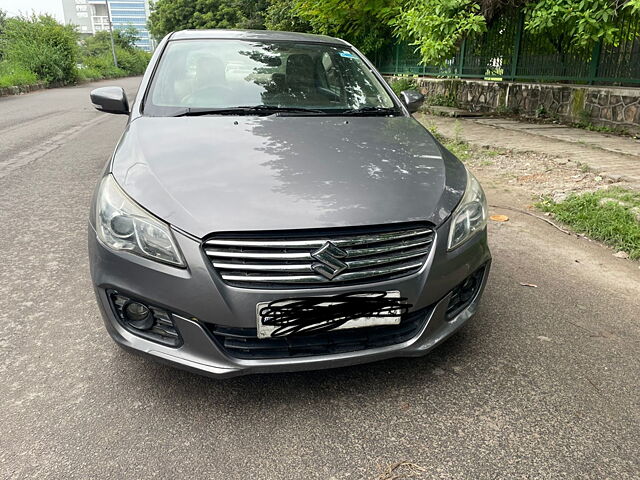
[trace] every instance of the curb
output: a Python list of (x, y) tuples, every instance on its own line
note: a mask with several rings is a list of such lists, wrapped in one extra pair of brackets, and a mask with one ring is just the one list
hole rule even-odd
[(40, 82), (35, 84), (18, 86), (0, 87), (0, 97), (20, 95), (40, 90), (59, 88), (81, 85), (104, 80), (115, 80), (123, 78), (137, 77), (138, 76), (142, 77), (142, 75), (126, 75), (122, 77), (110, 77), (99, 79), (89, 79), (82, 81), (77, 80), (77, 81), (69, 83), (59, 82), (48, 83)]
[(35, 91), (44, 89), (48, 86), (43, 82), (30, 85), (14, 86), (8, 87), (4, 87), (0, 88), (0, 97), (7, 96), (18, 95)]

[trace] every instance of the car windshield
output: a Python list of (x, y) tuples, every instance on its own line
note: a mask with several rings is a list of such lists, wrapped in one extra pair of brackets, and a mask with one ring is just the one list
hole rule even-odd
[(266, 114), (282, 111), (319, 114), (357, 113), (362, 114), (400, 114), (399, 109), (367, 64), (349, 47), (289, 42), (264, 42), (226, 40), (187, 40), (170, 42), (164, 52), (154, 76), (144, 106), (144, 114), (152, 116), (171, 116), (191, 114), (239, 113)]

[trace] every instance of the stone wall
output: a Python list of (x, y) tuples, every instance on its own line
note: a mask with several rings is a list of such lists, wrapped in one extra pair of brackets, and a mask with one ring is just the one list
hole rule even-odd
[(436, 95), (455, 102), (457, 106), (473, 111), (490, 112), (505, 112), (534, 115), (544, 112), (547, 116), (557, 117), (564, 122), (589, 122), (595, 125), (624, 128), (631, 131), (640, 132), (640, 88), (606, 87), (528, 83), (496, 82), (476, 80), (438, 79), (421, 77), (417, 79), (423, 93), (428, 96)]

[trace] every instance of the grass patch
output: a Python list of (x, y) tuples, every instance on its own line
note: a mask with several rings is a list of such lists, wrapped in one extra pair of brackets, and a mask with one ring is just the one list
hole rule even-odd
[(4, 61), (0, 62), (0, 87), (6, 87), (28, 85), (32, 85), (38, 82), (37, 76), (32, 72), (22, 66)]
[(500, 155), (504, 153), (504, 152), (500, 150), (490, 149), (488, 150), (486, 150), (482, 153), (485, 153), (483, 154), (489, 157), (495, 157)]
[(440, 139), (441, 143), (452, 153), (460, 160), (464, 162), (471, 158), (471, 148), (469, 144), (463, 141), (457, 140)]
[(537, 204), (538, 208), (554, 214), (555, 218), (569, 226), (578, 233), (582, 233), (593, 239), (601, 241), (617, 249), (627, 252), (632, 259), (640, 259), (640, 193), (618, 188), (612, 188), (605, 190), (580, 194), (573, 194), (564, 201), (557, 203), (548, 198)]
[(427, 128), (442, 145), (459, 159), (464, 162), (471, 158), (472, 150), (471, 145), (463, 140), (461, 136), (462, 132), (462, 128), (459, 122), (457, 120), (454, 126), (454, 138), (452, 139), (443, 135), (439, 132), (435, 122), (429, 122), (426, 126)]

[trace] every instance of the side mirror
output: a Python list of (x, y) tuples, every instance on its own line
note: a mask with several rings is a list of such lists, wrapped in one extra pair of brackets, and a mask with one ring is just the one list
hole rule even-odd
[(124, 89), (120, 87), (104, 87), (93, 90), (90, 94), (91, 101), (96, 109), (107, 113), (118, 114), (129, 114), (129, 103)]
[(415, 113), (420, 107), (424, 100), (424, 96), (419, 92), (415, 90), (405, 90), (400, 93), (400, 96), (410, 113)]

